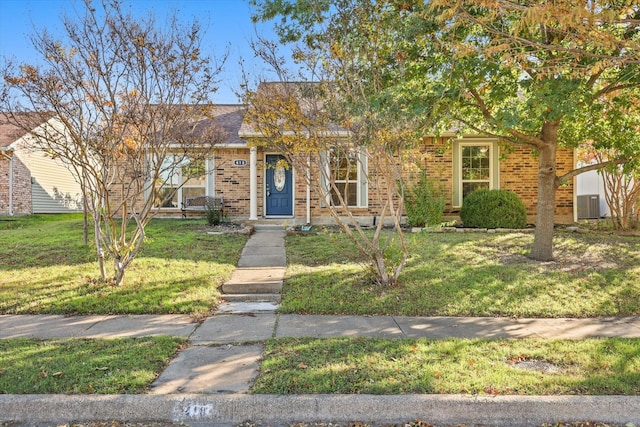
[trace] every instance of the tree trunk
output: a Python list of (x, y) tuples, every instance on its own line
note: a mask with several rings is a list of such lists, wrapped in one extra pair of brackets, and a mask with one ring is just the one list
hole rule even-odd
[(126, 266), (126, 265), (119, 260), (116, 260), (114, 265), (115, 269), (114, 286), (119, 286), (123, 284), (125, 274)]
[(98, 264), (102, 281), (102, 282), (106, 282), (106, 269), (104, 261), (104, 252), (101, 241), (100, 236), (100, 218), (99, 214), (94, 214), (94, 231), (95, 237), (96, 249), (98, 260)]
[(557, 186), (556, 157), (558, 142), (558, 128), (559, 124), (556, 122), (545, 122), (542, 128), (542, 139), (545, 143), (539, 149), (538, 194), (535, 235), (532, 249), (530, 255), (532, 259), (540, 261), (553, 261), (554, 214), (555, 210), (555, 199)]
[(372, 260), (376, 271), (377, 279), (380, 285), (384, 286), (388, 286), (393, 284), (389, 276), (386, 266), (386, 261), (382, 252), (379, 250), (372, 254)]
[(81, 184), (81, 191), (83, 202), (83, 239), (84, 245), (88, 245), (88, 218), (89, 214), (88, 212), (86, 184), (86, 180), (84, 175), (80, 178)]

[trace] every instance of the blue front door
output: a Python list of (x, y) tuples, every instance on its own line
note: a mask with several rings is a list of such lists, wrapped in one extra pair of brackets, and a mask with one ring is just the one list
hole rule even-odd
[(284, 157), (280, 155), (266, 155), (266, 162), (267, 166), (266, 171), (266, 216), (289, 216), (293, 215), (293, 191), (292, 172), (291, 167), (284, 167), (286, 164)]

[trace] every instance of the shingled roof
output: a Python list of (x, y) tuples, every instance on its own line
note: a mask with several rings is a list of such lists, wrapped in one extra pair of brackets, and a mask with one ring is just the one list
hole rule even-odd
[[(7, 147), (28, 133), (22, 128), (12, 123), (9, 119), (7, 113), (0, 113), (0, 147)], [(26, 123), (30, 123), (31, 128), (33, 129), (47, 121), (51, 116), (49, 115), (46, 117), (39, 113), (13, 113), (15, 118)]]
[(194, 132), (200, 132), (205, 133), (212, 126), (218, 127), (217, 131), (222, 132), (219, 136), (218, 144), (239, 144), (246, 145), (246, 141), (239, 137), (239, 132), (247, 109), (245, 105), (237, 104), (215, 104), (210, 106), (210, 110), (208, 112), (209, 118), (204, 118), (194, 123)]

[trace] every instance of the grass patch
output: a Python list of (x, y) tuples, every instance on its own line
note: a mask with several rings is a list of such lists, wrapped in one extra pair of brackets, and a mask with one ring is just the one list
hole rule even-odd
[(236, 265), (247, 238), (243, 235), (207, 235), (205, 222), (201, 220), (154, 219), (146, 228), (147, 236), (142, 251), (127, 270), (124, 285), (117, 287), (100, 282), (94, 244), (84, 245), (82, 241), (82, 217), (77, 215), (35, 215), (12, 220), (0, 221), (0, 233), (3, 243), (0, 250), (0, 314), (153, 314), (176, 313), (189, 314), (200, 317), (211, 313), (218, 303), (220, 284), (229, 277)]
[(421, 233), (407, 235), (410, 256), (399, 284), (393, 287), (381, 287), (372, 283), (363, 259), (344, 233), (287, 236), (288, 276), (284, 290), (281, 313), (409, 315), (559, 317), (627, 316), (640, 314), (640, 238), (601, 233), (583, 234), (558, 232), (554, 240), (556, 261), (543, 263), (525, 257), (534, 239), (531, 234), (515, 233)]
[(165, 337), (101, 340), (87, 340), (71, 339), (42, 341), (30, 339), (14, 339), (0, 340), (0, 394), (107, 394), (140, 393), (145, 391), (184, 343), (184, 339)]
[[(260, 375), (251, 393), (281, 394), (334, 393), (365, 394), (442, 393), (530, 395), (640, 395), (640, 339), (541, 340), (537, 339), (514, 340), (454, 339), (439, 340), (413, 339), (394, 340), (367, 338), (298, 339), (286, 338), (269, 341), (263, 359)], [(556, 373), (519, 369), (516, 364), (523, 361), (537, 361), (552, 364), (558, 368)]]

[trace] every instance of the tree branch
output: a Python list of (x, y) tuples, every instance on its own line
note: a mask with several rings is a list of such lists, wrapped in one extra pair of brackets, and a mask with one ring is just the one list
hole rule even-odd
[(618, 165), (626, 163), (629, 159), (622, 157), (617, 159), (598, 163), (589, 165), (575, 169), (561, 176), (557, 177), (556, 181), (561, 182), (566, 181), (576, 176), (589, 171), (602, 169), (611, 166)]

